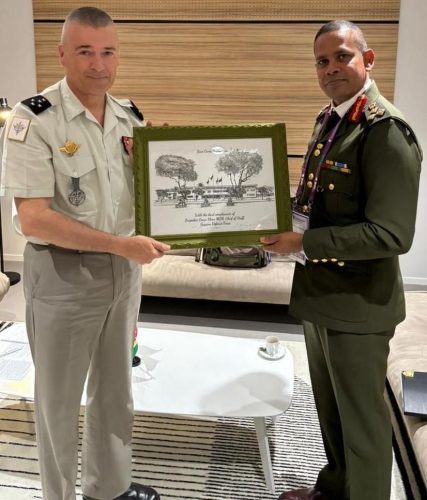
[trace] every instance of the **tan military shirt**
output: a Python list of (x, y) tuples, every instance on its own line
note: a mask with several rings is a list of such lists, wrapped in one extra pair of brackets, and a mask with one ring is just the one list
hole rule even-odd
[[(40, 107), (49, 106), (38, 114), (23, 103), (18, 104), (14, 109), (3, 137), (2, 190), (4, 194), (22, 198), (52, 198), (51, 208), (96, 229), (116, 235), (131, 235), (135, 232), (134, 208), (133, 165), (122, 144), (122, 136), (132, 137), (132, 126), (142, 126), (142, 121), (133, 113), (129, 100), (117, 100), (108, 94), (103, 128), (91, 113), (80, 102), (63, 79), (40, 94), (49, 101)], [(36, 110), (39, 101), (36, 96), (35, 101)]]

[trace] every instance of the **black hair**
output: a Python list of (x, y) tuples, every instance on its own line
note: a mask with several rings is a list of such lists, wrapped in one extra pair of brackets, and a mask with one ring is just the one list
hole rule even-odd
[(368, 48), (367, 42), (361, 29), (357, 25), (350, 21), (344, 20), (335, 20), (327, 23), (320, 28), (316, 34), (314, 40), (314, 44), (321, 35), (332, 31), (347, 30), (352, 31), (355, 35), (355, 42), (357, 46), (361, 53), (364, 53)]

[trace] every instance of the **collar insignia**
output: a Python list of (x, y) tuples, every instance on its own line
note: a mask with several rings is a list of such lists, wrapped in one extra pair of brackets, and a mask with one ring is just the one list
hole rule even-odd
[(368, 100), (367, 96), (365, 94), (361, 94), (357, 99), (350, 110), (348, 120), (353, 123), (359, 123), (360, 120), (364, 109), (366, 104)]

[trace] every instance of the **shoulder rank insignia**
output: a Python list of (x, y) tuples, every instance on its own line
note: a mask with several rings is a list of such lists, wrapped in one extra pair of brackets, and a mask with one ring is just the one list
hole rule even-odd
[(131, 104), (130, 108), (135, 115), (142, 121), (144, 120), (143, 114), (142, 113), (134, 103), (134, 102), (130, 100), (130, 104)]
[(370, 105), (366, 108), (365, 113), (368, 122), (371, 122), (375, 120), (375, 118), (379, 118), (383, 116), (386, 112), (387, 111), (383, 108), (379, 107), (377, 102), (373, 102), (369, 104)]
[(36, 96), (23, 100), (22, 103), (23, 104), (30, 108), (32, 112), (36, 115), (37, 115), (44, 111), (53, 105), (43, 96), (41, 95), (36, 95)]
[(359, 123), (360, 120), (364, 109), (368, 100), (367, 96), (364, 94), (359, 96), (351, 108), (349, 113), (348, 120), (353, 123)]

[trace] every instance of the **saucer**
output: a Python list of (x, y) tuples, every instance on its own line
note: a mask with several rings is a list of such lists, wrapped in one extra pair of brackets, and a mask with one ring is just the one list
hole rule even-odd
[(280, 344), (278, 352), (276, 354), (272, 356), (268, 354), (267, 353), (264, 346), (260, 346), (258, 350), (258, 354), (265, 359), (270, 360), (277, 360), (281, 359), (285, 356), (286, 352), (286, 349), (284, 345)]

